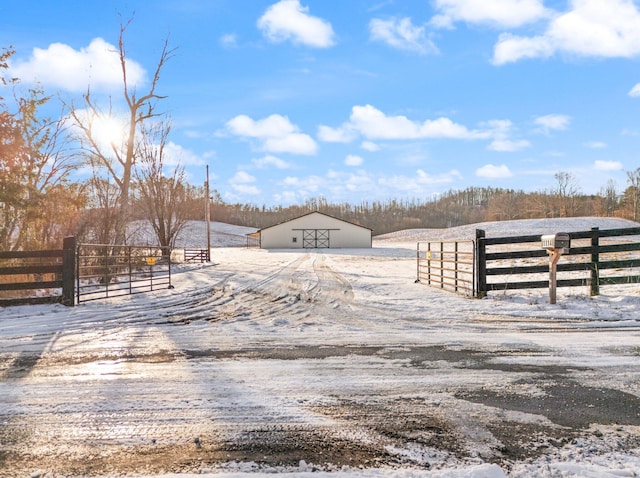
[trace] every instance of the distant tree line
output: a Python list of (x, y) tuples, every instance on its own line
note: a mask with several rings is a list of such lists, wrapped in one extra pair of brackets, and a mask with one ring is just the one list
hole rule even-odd
[[(519, 190), (489, 187), (470, 187), (463, 190), (451, 190), (434, 199), (425, 200), (415, 199), (410, 200), (364, 201), (358, 204), (344, 203), (337, 204), (328, 202), (324, 197), (309, 199), (303, 205), (267, 207), (243, 204), (226, 204), (219, 199), (211, 205), (212, 220), (234, 224), (262, 228), (314, 211), (318, 211), (371, 228), (376, 235), (405, 229), (420, 228), (444, 228), (483, 222), (523, 219), (589, 216), (618, 217), (638, 221), (640, 198), (640, 168), (627, 173), (627, 187), (619, 192), (612, 180), (596, 195), (583, 195), (572, 173), (560, 172), (555, 175), (556, 184), (553, 188), (537, 192), (526, 192)], [(203, 216), (193, 216), (197, 220)]]

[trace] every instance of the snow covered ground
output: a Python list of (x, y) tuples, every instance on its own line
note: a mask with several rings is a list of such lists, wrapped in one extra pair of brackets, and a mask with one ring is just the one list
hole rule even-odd
[[(631, 227), (637, 224), (613, 219), (581, 218), (560, 220), (493, 223), (446, 230), (414, 230), (376, 238), (373, 249), (350, 250), (276, 251), (228, 247), (213, 250), (213, 264), (177, 266), (173, 278), (175, 289), (85, 304), (78, 307), (46, 306), (13, 307), (0, 310), (0, 476), (156, 476), (184, 478), (206, 474), (225, 477), (262, 476), (278, 472), (307, 477), (592, 477), (640, 477), (640, 285), (602, 287), (599, 297), (590, 297), (587, 287), (559, 289), (557, 304), (549, 305), (545, 289), (492, 293), (484, 300), (470, 299), (415, 283), (415, 240), (473, 237), (477, 226), (492, 236)], [(247, 230), (218, 225), (227, 235), (241, 237)], [(202, 234), (195, 222), (190, 234)]]
[[(232, 225), (218, 222), (210, 222), (210, 235), (211, 247), (242, 247), (247, 245), (247, 239), (246, 235), (257, 231), (257, 228)], [(181, 230), (176, 239), (176, 248), (199, 248), (206, 247), (207, 242), (206, 227), (204, 221), (187, 221), (185, 227)], [(154, 243), (154, 235), (150, 224), (145, 221), (136, 221), (131, 224), (130, 231), (130, 243), (146, 245), (148, 243)]]

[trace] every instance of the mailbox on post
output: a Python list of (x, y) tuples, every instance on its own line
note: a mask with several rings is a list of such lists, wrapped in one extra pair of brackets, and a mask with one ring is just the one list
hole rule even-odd
[(547, 250), (549, 257), (549, 304), (555, 304), (556, 302), (557, 264), (563, 254), (569, 253), (570, 249), (570, 235), (567, 233), (554, 233), (556, 234), (541, 235), (541, 247)]
[(570, 246), (570, 237), (568, 233), (557, 233), (555, 234), (550, 234), (541, 236), (542, 249), (543, 248), (549, 251), (552, 250), (558, 250), (562, 253), (568, 253)]

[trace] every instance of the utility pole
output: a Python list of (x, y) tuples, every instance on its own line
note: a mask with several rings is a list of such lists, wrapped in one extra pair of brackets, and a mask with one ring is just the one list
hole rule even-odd
[(205, 192), (205, 222), (206, 226), (207, 246), (207, 250), (206, 254), (208, 263), (210, 260), (211, 239), (210, 228), (210, 200), (209, 177), (209, 168), (207, 164), (206, 167)]

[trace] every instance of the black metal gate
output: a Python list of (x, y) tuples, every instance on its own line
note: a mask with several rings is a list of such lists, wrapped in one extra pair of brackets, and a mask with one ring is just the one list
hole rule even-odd
[(77, 303), (151, 291), (161, 289), (174, 288), (171, 284), (171, 261), (169, 248), (149, 246), (134, 246), (91, 244), (79, 244), (77, 248), (76, 267), (76, 293)]
[(330, 248), (329, 229), (304, 229), (303, 232), (303, 248)]

